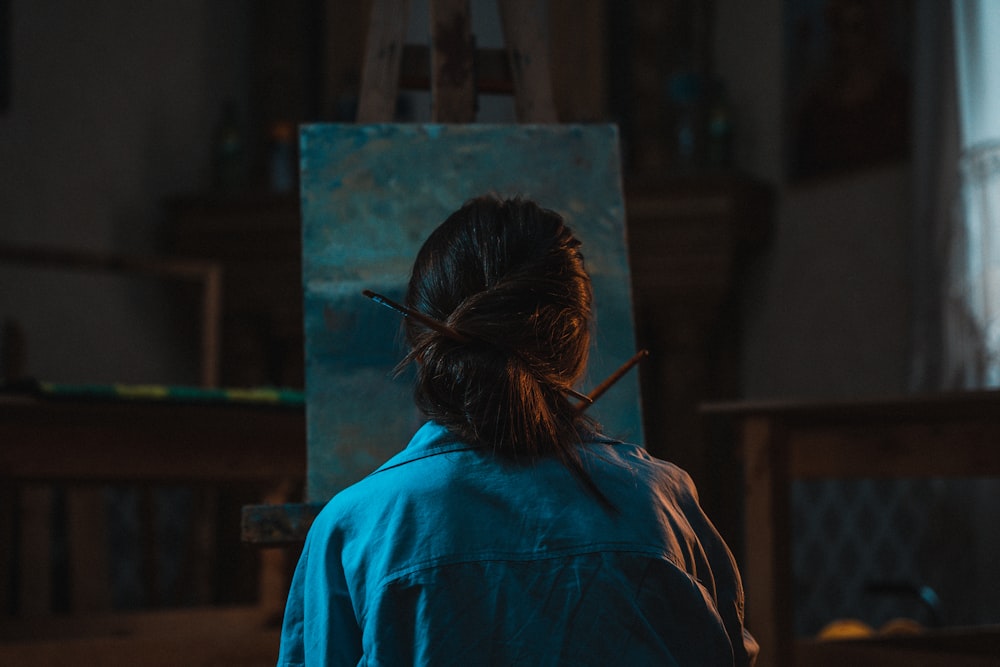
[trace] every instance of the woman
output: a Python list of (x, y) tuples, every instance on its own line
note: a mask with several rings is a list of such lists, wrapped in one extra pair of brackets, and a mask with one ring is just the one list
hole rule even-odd
[(415, 402), (428, 419), (404, 450), (366, 478), (333, 497), (312, 525), (289, 592), (279, 665), (752, 665), (757, 645), (743, 627), (743, 595), (739, 574), (729, 550), (701, 510), (690, 477), (677, 467), (649, 456), (642, 448), (605, 437), (585, 415), (573, 387), (585, 371), (592, 318), (592, 294), (579, 243), (558, 215), (529, 201), (482, 197), (465, 204), (430, 235), (416, 258), (406, 297), (405, 333), (410, 350), (401, 365), (416, 364)]

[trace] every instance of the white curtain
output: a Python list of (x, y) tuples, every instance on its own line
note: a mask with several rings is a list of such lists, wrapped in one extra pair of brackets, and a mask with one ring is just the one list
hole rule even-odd
[[(914, 64), (914, 216), (913, 277), (915, 285), (912, 388), (919, 391), (1000, 388), (1000, 38), (1000, 0), (917, 0)], [(935, 480), (933, 506), (940, 507), (948, 522), (938, 522), (931, 554), (938, 557), (948, 552), (942, 545), (963, 544), (947, 563), (954, 580), (942, 580), (941, 596), (953, 602), (949, 620), (968, 624), (995, 623), (1000, 617), (1000, 567), (1000, 534), (988, 527), (1000, 525), (1000, 480), (975, 478), (958, 481)]]
[(951, 221), (950, 249), (945, 279), (946, 291), (942, 335), (943, 357), (942, 379), (948, 388), (1000, 387), (1000, 38), (1000, 3), (995, 0), (953, 0), (953, 8), (960, 157), (960, 192)]

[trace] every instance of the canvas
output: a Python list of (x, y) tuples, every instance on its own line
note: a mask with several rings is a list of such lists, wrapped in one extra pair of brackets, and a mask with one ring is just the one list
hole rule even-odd
[[(307, 495), (309, 502), (322, 502), (371, 471), (403, 447), (423, 420), (412, 402), (412, 375), (393, 377), (393, 369), (404, 354), (399, 315), (361, 295), (366, 288), (401, 302), (414, 258), (427, 235), (465, 201), (485, 193), (529, 198), (561, 214), (582, 242), (586, 265), (594, 284), (597, 320), (588, 375), (579, 388), (586, 392), (634, 355), (635, 347), (625, 230), (618, 132), (614, 125), (539, 125), (317, 124), (302, 126), (300, 138), (307, 426)], [(638, 374), (632, 370), (588, 410), (608, 435), (642, 444)]]

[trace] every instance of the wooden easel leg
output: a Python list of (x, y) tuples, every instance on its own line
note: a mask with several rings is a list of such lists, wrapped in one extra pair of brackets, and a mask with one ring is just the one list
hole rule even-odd
[(498, 0), (501, 20), (511, 68), (517, 117), (518, 123), (557, 123), (557, 119), (552, 86), (548, 34), (548, 2), (539, 0)]
[[(290, 567), (297, 559), (292, 560), (292, 554), (288, 548), (263, 548), (260, 553), (259, 605), (266, 621), (279, 626), (283, 616), (290, 582), (289, 577)], [(291, 480), (286, 479), (268, 492), (264, 499), (265, 504), (273, 506), (283, 505), (290, 502), (294, 485)]]
[[(558, 123), (553, 91), (548, 28), (548, 0), (497, 0), (511, 72), (517, 119), (520, 123)], [(446, 123), (474, 123), (476, 111), (476, 65), (474, 40), (471, 31), (469, 0), (430, 0), (432, 121)], [(359, 123), (391, 122), (394, 116), (409, 12), (409, 0), (373, 0), (369, 29), (363, 62), (357, 118)]]
[(371, 18), (363, 63), (357, 119), (359, 123), (391, 122), (394, 117), (398, 93), (401, 61), (409, 15), (409, 0), (373, 0)]
[(476, 105), (474, 48), (468, 0), (432, 0), (430, 4), (431, 36), (432, 45), (431, 58), (432, 118), (435, 122), (468, 123), (475, 121)]

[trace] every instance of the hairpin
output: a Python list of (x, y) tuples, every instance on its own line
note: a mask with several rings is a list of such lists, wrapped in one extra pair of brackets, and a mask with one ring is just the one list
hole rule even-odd
[(366, 289), (361, 293), (373, 301), (389, 308), (401, 314), (405, 317), (409, 317), (442, 334), (458, 342), (464, 343), (469, 342), (468, 338), (447, 325), (441, 322), (409, 308), (373, 291)]
[(579, 410), (585, 410), (588, 405), (593, 403), (623, 377), (629, 370), (640, 362), (644, 358), (650, 354), (646, 348), (639, 351), (591, 391), (587, 397), (587, 402), (579, 406)]
[[(406, 317), (411, 318), (432, 329), (458, 342), (465, 343), (470, 339), (444, 323), (418, 312), (370, 290), (364, 289), (363, 295), (375, 302), (389, 308)], [(588, 395), (571, 388), (563, 388), (564, 392), (581, 401), (578, 407), (580, 411), (585, 410), (625, 375), (636, 364), (649, 354), (648, 350), (644, 349), (637, 353), (591, 391)]]

